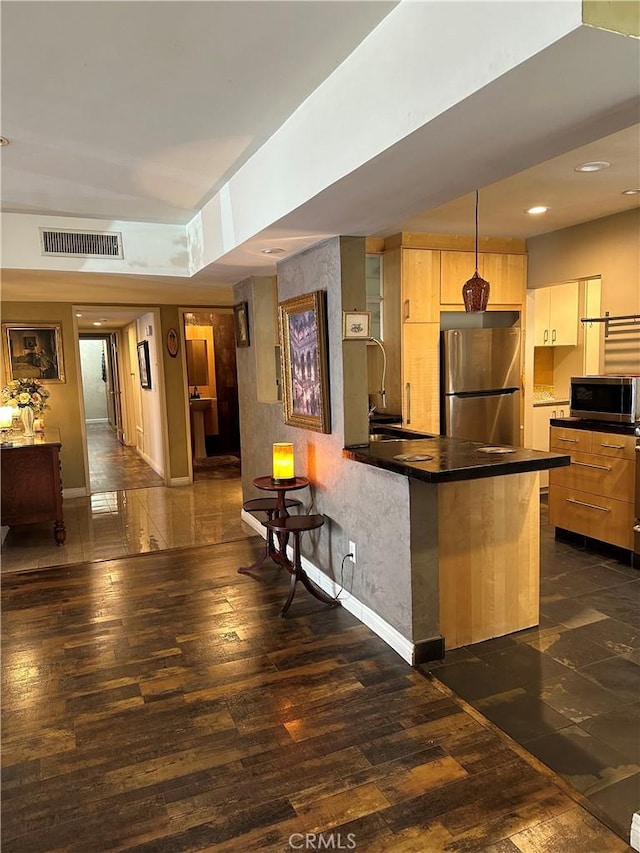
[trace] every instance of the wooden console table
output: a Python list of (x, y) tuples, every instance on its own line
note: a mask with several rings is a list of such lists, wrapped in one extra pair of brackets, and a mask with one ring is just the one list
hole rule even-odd
[(1, 523), (9, 526), (54, 521), (53, 530), (55, 540), (58, 545), (64, 544), (66, 536), (63, 514), (62, 488), (59, 455), (61, 444), (60, 434), (58, 428), (50, 428), (30, 439), (20, 434), (0, 446), (1, 476), (0, 486), (1, 500)]

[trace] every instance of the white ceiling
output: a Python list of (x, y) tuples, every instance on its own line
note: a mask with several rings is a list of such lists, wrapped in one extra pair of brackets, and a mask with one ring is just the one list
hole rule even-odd
[[(48, 1), (2, 3), (2, 132), (12, 143), (2, 150), (2, 206), (5, 211), (185, 224), (201, 208), (397, 4), (375, 0), (303, 2), (124, 2), (76, 3)], [(389, 152), (269, 228), (194, 277), (194, 285), (235, 282), (250, 274), (273, 274), (276, 258), (260, 254), (267, 245), (284, 246), (288, 255), (332, 233), (388, 235), (404, 230), (471, 235), (474, 224), (474, 198), (469, 174), (458, 180), (460, 156), (475, 151), (490, 102), (481, 97), (462, 106), (458, 119), (475, 117), (476, 123), (460, 123), (457, 144), (446, 163), (437, 131)], [(536, 133), (528, 151), (516, 145), (508, 163), (484, 162), (480, 184), (480, 235), (529, 237), (636, 207), (640, 197), (621, 195), (624, 189), (640, 187), (640, 125), (626, 119), (611, 123), (601, 110), (594, 125), (610, 131), (598, 138), (592, 127), (572, 126), (561, 139), (546, 132), (544, 111), (537, 104)], [(564, 106), (553, 99), (553, 78), (562, 73), (572, 80), (597, 75), (596, 61), (577, 69), (576, 55), (550, 53), (527, 70), (539, 90), (548, 91), (550, 128)], [(628, 114), (638, 119), (636, 81), (602, 80), (602, 91), (618, 91)], [(574, 166), (592, 159), (611, 161), (611, 169), (591, 174), (575, 173)], [(615, 42), (598, 56), (607, 69), (614, 69)], [(546, 204), (551, 211), (537, 218), (523, 212), (533, 204)], [(440, 125), (457, 120), (452, 111), (439, 119)], [(576, 102), (588, 100), (589, 92), (576, 89)], [(526, 122), (526, 114), (521, 112), (513, 124)], [(576, 149), (575, 139), (591, 140)], [(505, 111), (514, 108), (513, 102), (503, 101)]]

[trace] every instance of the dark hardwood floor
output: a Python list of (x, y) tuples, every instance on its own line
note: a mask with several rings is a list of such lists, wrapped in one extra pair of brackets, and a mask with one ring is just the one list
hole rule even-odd
[(278, 568), (267, 568), (259, 579), (237, 574), (236, 567), (254, 561), (264, 544), (255, 539), (8, 575), (2, 586), (3, 815), (1, 828), (3, 853), (134, 851), (138, 853), (334, 849), (381, 852), (596, 853), (630, 849), (581, 806), (577, 793), (434, 679), (416, 672), (345, 610), (328, 608), (299, 591), (285, 620), (278, 618), (289, 581)]

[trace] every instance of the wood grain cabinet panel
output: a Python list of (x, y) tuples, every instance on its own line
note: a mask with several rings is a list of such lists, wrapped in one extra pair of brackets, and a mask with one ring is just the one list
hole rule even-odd
[(403, 421), (406, 426), (416, 430), (436, 434), (440, 434), (439, 363), (439, 338), (440, 330), (439, 323), (426, 323), (414, 324), (404, 324), (403, 334)]
[(595, 495), (607, 496), (630, 503), (633, 497), (635, 485), (635, 467), (633, 461), (577, 452), (571, 452), (572, 460), (570, 467), (551, 469), (550, 474), (550, 484), (556, 485), (589, 492)]
[(402, 317), (404, 323), (427, 322), (439, 322), (440, 284), (440, 251), (420, 249), (403, 249), (401, 258), (402, 292)]
[[(441, 251), (441, 295), (440, 300), (442, 304), (463, 306), (462, 288), (465, 282), (474, 275), (475, 267), (475, 252), (450, 251)], [(479, 255), (479, 268), (483, 259)], [(480, 267), (479, 274), (482, 275)]]
[(587, 492), (556, 486), (552, 483), (549, 493), (549, 516), (551, 524), (576, 533), (630, 550), (633, 548), (633, 507), (631, 503)]
[[(496, 305), (521, 305), (526, 299), (526, 282), (527, 256), (522, 254), (504, 254), (483, 252), (478, 255), (478, 273), (490, 283), (489, 307)], [(463, 305), (462, 286), (475, 272), (475, 252), (441, 251), (441, 303), (448, 305)]]
[(555, 427), (550, 428), (550, 450), (571, 454), (571, 465), (567, 468), (551, 469), (550, 474), (549, 501), (549, 520), (552, 525), (629, 550), (633, 548), (634, 499), (635, 481), (634, 437), (619, 434)]

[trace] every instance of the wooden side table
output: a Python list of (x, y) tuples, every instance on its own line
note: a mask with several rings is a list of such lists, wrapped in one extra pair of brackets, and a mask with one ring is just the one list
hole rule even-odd
[[(286, 492), (298, 490), (305, 488), (309, 485), (309, 480), (304, 477), (297, 477), (286, 483), (275, 483), (270, 475), (254, 478), (253, 484), (258, 489), (275, 493), (276, 498), (274, 510), (270, 514), (269, 520), (282, 519), (289, 517), (287, 506), (292, 504), (286, 497)], [(271, 529), (267, 530), (267, 542), (264, 555), (255, 563), (247, 567), (238, 568), (238, 573), (248, 573), (262, 565), (268, 558), (277, 564), (289, 568), (290, 562), (286, 556), (286, 547), (288, 539), (288, 532), (279, 531), (276, 535), (278, 542), (277, 548)]]

